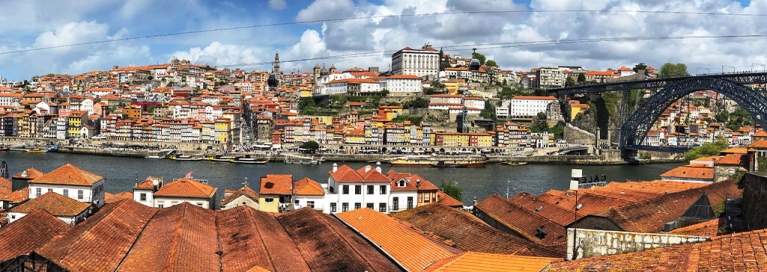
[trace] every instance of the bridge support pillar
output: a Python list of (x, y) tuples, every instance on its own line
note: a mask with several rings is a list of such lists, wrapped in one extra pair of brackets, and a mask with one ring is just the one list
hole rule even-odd
[(628, 149), (625, 149), (621, 150), (621, 158), (623, 158), (625, 160), (636, 160), (636, 158), (638, 154), (638, 150)]

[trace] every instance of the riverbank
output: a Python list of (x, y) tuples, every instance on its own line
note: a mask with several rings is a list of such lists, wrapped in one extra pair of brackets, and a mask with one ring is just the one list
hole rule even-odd
[[(667, 158), (655, 158), (644, 160), (640, 160), (630, 163), (620, 158), (620, 151), (616, 150), (602, 151), (600, 155), (573, 155), (551, 156), (488, 156), (488, 163), (498, 163), (506, 161), (513, 162), (523, 162), (529, 164), (550, 164), (573, 165), (616, 165), (639, 164), (674, 163), (683, 162), (683, 159)], [(57, 150), (61, 153), (108, 156), (145, 158), (147, 155), (156, 153), (156, 151), (126, 149), (122, 148), (105, 148), (83, 147), (63, 146)], [(379, 161), (383, 162), (402, 157), (404, 155), (393, 154), (389, 155), (375, 154), (316, 154), (315, 157), (322, 157), (323, 162), (360, 162), (367, 163)], [(271, 162), (284, 162), (285, 158), (284, 154), (277, 155), (262, 153), (231, 153), (228, 155), (237, 156), (243, 156), (248, 155), (253, 158), (261, 160), (267, 159)], [(183, 153), (191, 155), (203, 155), (205, 151), (188, 151)], [(289, 154), (295, 156), (307, 157), (307, 154)], [(208, 153), (208, 156), (216, 155)]]

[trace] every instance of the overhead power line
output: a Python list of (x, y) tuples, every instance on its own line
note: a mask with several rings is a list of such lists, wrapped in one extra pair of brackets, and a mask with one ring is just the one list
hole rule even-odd
[[(483, 44), (443, 46), (443, 48), (459, 50), (463, 49), (466, 50), (474, 48), (481, 49), (492, 49), (541, 46), (564, 44), (594, 43), (603, 42), (622, 42), (645, 41), (680, 40), (714, 39), (751, 38), (764, 38), (767, 34), (748, 34), (746, 35), (734, 35), (686, 36), (668, 36), (646, 37), (612, 37), (583, 39), (563, 40), (549, 40), (522, 42), (498, 43)], [(307, 58), (287, 60), (280, 60), (281, 63), (285, 63), (348, 58), (378, 56), (388, 54), (393, 54), (401, 49), (365, 52), (344, 54)], [(273, 64), (270, 62), (257, 62), (255, 63), (245, 63), (225, 65), (220, 65), (217, 67), (247, 67), (267, 65)]]
[(166, 37), (226, 31), (294, 25), (301, 24), (310, 24), (353, 20), (395, 18), (412, 17), (421, 17), (465, 14), (469, 15), (492, 14), (523, 14), (546, 13), (582, 13), (587, 12), (612, 13), (633, 13), (646, 14), (695, 15), (719, 16), (758, 17), (767, 17), (767, 14), (732, 13), (714, 12), (672, 11), (622, 10), (605, 10), (575, 9), (573, 10), (506, 10), (484, 11), (452, 11), (436, 13), (403, 14), (399, 15), (387, 15), (367, 16), (339, 18), (297, 21), (230, 27), (188, 31), (121, 38), (75, 43), (62, 45), (32, 48), (0, 52), (0, 55), (5, 55), (70, 47), (99, 44)]

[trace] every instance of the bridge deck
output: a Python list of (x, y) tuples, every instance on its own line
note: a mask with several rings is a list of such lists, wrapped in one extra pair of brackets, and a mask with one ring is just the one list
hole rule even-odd
[(673, 83), (693, 78), (705, 77), (729, 80), (741, 84), (760, 84), (767, 83), (767, 72), (740, 72), (738, 73), (711, 74), (683, 77), (665, 78), (618, 82), (591, 84), (562, 88), (550, 89), (547, 91), (556, 93), (559, 95), (565, 95), (608, 92), (615, 91), (650, 89), (662, 88), (667, 85)]

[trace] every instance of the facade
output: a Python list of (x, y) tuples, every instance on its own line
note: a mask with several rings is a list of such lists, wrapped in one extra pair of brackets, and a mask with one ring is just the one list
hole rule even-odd
[(241, 189), (235, 190), (225, 190), (224, 198), (220, 201), (219, 205), (219, 209), (224, 210), (231, 209), (240, 206), (248, 206), (254, 209), (259, 210), (259, 195), (253, 190), (245, 183)]
[(215, 196), (217, 188), (211, 186), (206, 183), (188, 178), (184, 178), (165, 184), (162, 178), (149, 177), (144, 181), (138, 184), (134, 188), (134, 200), (142, 204), (152, 207), (161, 208), (165, 208), (184, 203), (189, 203), (205, 209), (215, 209)]
[(436, 77), (439, 73), (439, 64), (440, 60), (439, 51), (431, 47), (431, 44), (427, 43), (420, 49), (415, 49), (408, 47), (406, 47), (396, 52), (392, 56), (392, 73), (399, 75), (414, 75), (420, 77)]
[(104, 206), (105, 180), (103, 177), (78, 168), (70, 164), (66, 164), (38, 178), (29, 181), (29, 199), (34, 199), (43, 195), (49, 192), (53, 192), (68, 197), (77, 201), (92, 204), (97, 208)]
[(560, 88), (565, 86), (565, 77), (562, 70), (557, 67), (540, 67), (536, 72), (536, 78), (538, 81), (538, 87), (546, 89), (553, 88)]
[(267, 212), (281, 212), (290, 210), (292, 202), (293, 190), (293, 177), (289, 174), (267, 174), (266, 176), (261, 178), (259, 194), (259, 210)]
[(328, 192), (326, 192), (326, 200), (329, 206), (326, 211), (330, 213), (342, 212), (359, 209), (366, 207), (376, 210), (383, 213), (389, 213), (390, 189), (390, 181), (381, 171), (380, 165), (374, 169), (371, 165), (355, 170), (346, 165), (338, 166), (334, 163), (333, 168), (329, 173), (328, 184)]
[(540, 96), (516, 96), (511, 99), (510, 108), (510, 118), (531, 118), (536, 116), (540, 112), (547, 112), (548, 106), (550, 104), (558, 101), (555, 97), (547, 96), (546, 97)]
[(87, 218), (92, 212), (92, 204), (81, 202), (54, 192), (48, 192), (43, 195), (14, 207), (7, 213), (8, 222), (11, 223), (22, 218), (27, 215), (41, 209), (46, 210), (54, 216), (68, 225), (73, 226)]
[(381, 88), (389, 91), (389, 95), (394, 96), (402, 96), (413, 95), (421, 93), (423, 86), (420, 77), (413, 75), (394, 75), (387, 77), (380, 79), (381, 84)]

